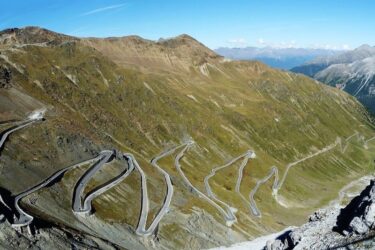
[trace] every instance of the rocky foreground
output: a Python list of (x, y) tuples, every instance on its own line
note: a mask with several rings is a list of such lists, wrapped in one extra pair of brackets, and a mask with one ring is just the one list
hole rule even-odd
[(319, 210), (309, 217), (309, 222), (298, 228), (290, 230), (279, 236), (274, 240), (267, 242), (266, 250), (304, 249), (375, 249), (375, 243), (375, 180), (372, 180), (368, 186), (344, 208), (337, 206)]

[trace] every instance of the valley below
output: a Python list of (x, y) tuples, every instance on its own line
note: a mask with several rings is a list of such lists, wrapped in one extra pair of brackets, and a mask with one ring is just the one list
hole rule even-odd
[(147, 40), (136, 36), (104, 38), (78, 38), (35, 27), (0, 31), (0, 247), (6, 249), (205, 249), (228, 246), (303, 225), (311, 214), (323, 207), (346, 207), (373, 179), (375, 152), (375, 129), (372, 116), (353, 96), (303, 75), (271, 68), (259, 62), (228, 61), (188, 35), (156, 41)]

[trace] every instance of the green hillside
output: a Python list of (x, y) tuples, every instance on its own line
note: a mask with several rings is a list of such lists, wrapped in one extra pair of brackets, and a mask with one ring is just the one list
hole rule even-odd
[[(212, 206), (189, 189), (173, 165), (175, 155), (162, 159), (159, 163), (171, 176), (175, 190), (170, 211), (161, 222), (156, 243), (168, 248), (210, 247), (250, 238), (304, 222), (308, 214), (335, 199), (340, 188), (351, 181), (369, 173), (373, 169), (374, 141), (368, 143), (367, 149), (363, 142), (375, 135), (370, 119), (361, 104), (349, 95), (304, 76), (273, 69), (257, 62), (227, 61), (187, 35), (166, 41), (154, 42), (132, 37), (113, 39), (81, 39), (62, 36), (35, 28), (24, 31), (8, 31), (0, 35), (13, 37), (0, 44), (0, 67), (10, 72), (11, 77), (6, 87), (0, 89), (0, 120), (24, 119), (29, 111), (47, 107), (46, 121), (12, 134), (0, 156), (0, 182), (2, 187), (16, 194), (45, 178), (57, 170), (89, 157), (103, 149), (113, 148), (133, 153), (147, 175), (149, 195), (151, 199), (151, 218), (161, 207), (166, 189), (163, 177), (149, 162), (155, 156), (167, 149), (191, 139), (197, 143), (187, 151), (181, 162), (182, 169), (192, 184), (205, 193), (204, 179), (214, 167), (218, 167), (250, 149), (258, 156), (250, 160), (245, 168), (240, 191), (247, 198), (257, 181), (267, 175), (272, 166), (277, 166), (281, 178), (287, 165), (317, 152), (341, 139), (341, 143), (326, 152), (306, 160), (292, 167), (278, 195), (287, 207), (281, 205), (273, 198), (271, 189), (273, 178), (260, 187), (254, 199), (262, 213), (261, 219), (253, 216), (246, 203), (234, 192), (239, 162), (217, 174), (210, 182), (217, 196), (237, 209), (238, 222), (230, 228), (226, 227), (221, 214)], [(72, 188), (84, 169), (77, 169), (66, 174), (60, 183), (37, 193), (38, 201), (33, 204), (29, 199), (23, 200), (24, 205), (43, 218), (104, 238), (126, 248), (148, 246), (131, 231), (136, 227), (140, 206), (140, 176), (135, 171), (127, 180), (94, 201), (95, 214), (87, 220), (77, 220), (72, 213), (70, 204)], [(118, 174), (118, 168), (114, 162), (91, 182), (91, 187)], [(34, 41), (35, 29), (40, 40)], [(345, 140), (357, 131), (359, 135)], [(190, 239), (190, 245), (186, 246), (186, 239)]]

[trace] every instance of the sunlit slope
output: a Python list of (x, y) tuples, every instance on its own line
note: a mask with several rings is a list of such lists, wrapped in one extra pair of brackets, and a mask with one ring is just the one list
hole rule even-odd
[(80, 42), (96, 49), (101, 52), (115, 62), (120, 65), (137, 69), (148, 72), (159, 73), (171, 72), (175, 73), (187, 73), (191, 70), (193, 66), (199, 66), (206, 62), (222, 58), (218, 55), (193, 38), (184, 34), (172, 39), (161, 39), (157, 42), (147, 40), (137, 36), (119, 37), (100, 39), (94, 38), (82, 39)]
[[(364, 109), (354, 98), (333, 88), (320, 84), (306, 77), (272, 69), (258, 62), (228, 62), (190, 38), (183, 36), (156, 44), (147, 40), (147, 48), (143, 43), (126, 58), (128, 43), (115, 48), (110, 39), (97, 41), (100, 46), (87, 41), (73, 41), (41, 46), (31, 45), (10, 49), (9, 45), (1, 51), (0, 63), (12, 71), (12, 88), (0, 90), (2, 103), (16, 103), (24, 99), (24, 95), (9, 95), (10, 91), (18, 91), (33, 98), (30, 110), (41, 103), (48, 108), (46, 121), (13, 135), (1, 155), (2, 171), (15, 178), (35, 172), (22, 182), (14, 182), (2, 175), (0, 181), (11, 191), (17, 193), (44, 178), (54, 171), (106, 148), (116, 148), (135, 154), (147, 174), (153, 214), (159, 210), (163, 201), (165, 189), (163, 178), (149, 163), (152, 158), (173, 145), (178, 145), (192, 138), (196, 143), (180, 162), (189, 180), (201, 191), (205, 192), (204, 179), (212, 169), (251, 149), (258, 155), (246, 165), (240, 191), (247, 198), (257, 181), (267, 175), (272, 166), (278, 166), (281, 177), (288, 164), (315, 153), (342, 138), (342, 142), (356, 132), (365, 138), (373, 137), (373, 132)], [(236, 232), (247, 237), (281, 228), (287, 225), (302, 223), (311, 211), (335, 198), (338, 190), (348, 181), (369, 173), (374, 155), (371, 144), (365, 149), (360, 137), (347, 141), (349, 146), (344, 152), (339, 144), (328, 151), (294, 166), (289, 172), (279, 194), (288, 207), (282, 207), (272, 196), (272, 178), (260, 188), (254, 198), (263, 214), (261, 218), (254, 217), (245, 202), (234, 191), (239, 162), (212, 178), (211, 183), (218, 197), (238, 209), (238, 222), (232, 227)], [(173, 241), (171, 231), (175, 230), (182, 239), (190, 233), (185, 222), (192, 220), (193, 211), (203, 209), (220, 223), (212, 225), (212, 230), (226, 226), (221, 215), (215, 208), (189, 190), (174, 167), (174, 157), (167, 157), (159, 163), (171, 176), (175, 189), (171, 210), (160, 223), (159, 236), (163, 242)], [(140, 183), (138, 174), (134, 173), (128, 183), (113, 189), (94, 202), (98, 222), (127, 223), (133, 229), (138, 216), (139, 204), (132, 206), (140, 198)], [(60, 199), (46, 191), (45, 199), (33, 206), (41, 208), (50, 216), (83, 230), (87, 228), (70, 218), (66, 220), (70, 205), (63, 206), (66, 212), (57, 215), (53, 199)], [(20, 118), (27, 108), (1, 106), (1, 112), (14, 109), (5, 119)], [(70, 180), (57, 187), (68, 198), (75, 173), (65, 176)], [(121, 51), (124, 47), (124, 54), (108, 54), (106, 50)], [(201, 245), (202, 238), (197, 234), (193, 238)], [(118, 234), (128, 227), (116, 227)], [(153, 51), (152, 59), (144, 60)], [(202, 225), (208, 221), (196, 221)], [(171, 53), (175, 56), (168, 62)], [(112, 204), (116, 209), (107, 208)], [(64, 138), (61, 144), (58, 137)]]

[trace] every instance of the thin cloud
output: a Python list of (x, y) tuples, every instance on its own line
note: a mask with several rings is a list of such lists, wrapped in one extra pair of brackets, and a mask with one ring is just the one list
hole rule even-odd
[(122, 4), (112, 5), (100, 8), (95, 9), (81, 14), (81, 16), (86, 16), (102, 12), (114, 9), (118, 9), (126, 5), (125, 4), (125, 3)]

